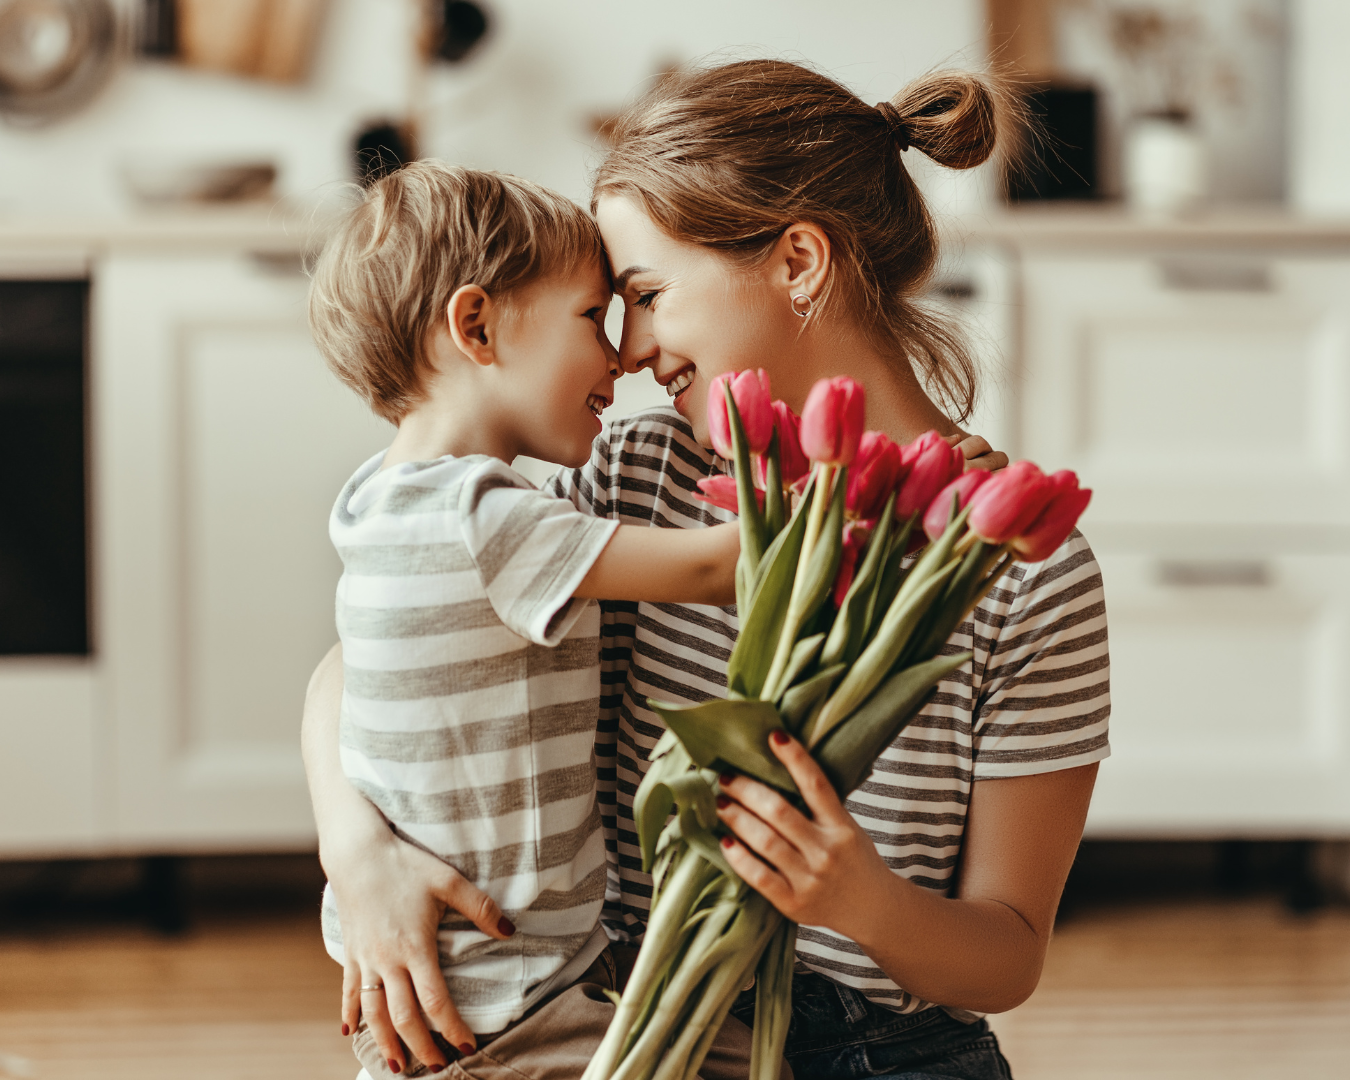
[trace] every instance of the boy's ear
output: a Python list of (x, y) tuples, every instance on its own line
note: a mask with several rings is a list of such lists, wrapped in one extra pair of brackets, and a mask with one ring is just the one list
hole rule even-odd
[(492, 298), (478, 285), (465, 285), (456, 290), (448, 302), (446, 314), (447, 328), (455, 347), (473, 362), (485, 366), (495, 363), (495, 330), (493, 326), (494, 306)]

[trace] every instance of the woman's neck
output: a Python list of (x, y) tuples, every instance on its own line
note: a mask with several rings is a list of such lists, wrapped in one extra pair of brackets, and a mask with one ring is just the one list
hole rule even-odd
[[(801, 397), (817, 379), (846, 374), (862, 384), (866, 392), (866, 428), (883, 432), (898, 442), (909, 442), (932, 428), (944, 436), (956, 433), (960, 428), (926, 395), (907, 358), (882, 354), (857, 328), (836, 324), (817, 326), (809, 341), (803, 341), (805, 352), (796, 367), (804, 376)], [(790, 402), (799, 412), (802, 402)]]

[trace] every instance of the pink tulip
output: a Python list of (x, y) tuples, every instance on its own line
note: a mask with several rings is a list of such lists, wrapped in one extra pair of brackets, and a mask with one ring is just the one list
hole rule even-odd
[[(696, 483), (697, 490), (695, 496), (718, 507), (739, 513), (739, 503), (737, 482), (732, 476), (718, 475), (700, 479)], [(764, 492), (756, 489), (756, 496), (759, 507), (763, 510), (764, 500)]]
[[(774, 400), (771, 404), (778, 434), (782, 481), (785, 486), (791, 486), (809, 471), (810, 463), (802, 449), (800, 438), (800, 420), (782, 400)], [(754, 463), (756, 485), (761, 488), (767, 487), (765, 457), (756, 457)]]
[(983, 469), (974, 469), (963, 474), (943, 488), (931, 503), (923, 519), (923, 529), (930, 540), (935, 540), (945, 532), (951, 512), (953, 496), (958, 498), (957, 508), (958, 512), (966, 506), (974, 492), (991, 477), (991, 473)]
[(754, 372), (748, 371), (724, 374), (713, 380), (708, 402), (709, 431), (715, 451), (726, 460), (733, 457), (730, 422), (724, 395), (729, 387), (741, 419), (749, 451), (753, 455), (764, 454), (773, 434), (774, 414), (771, 406), (769, 377), (763, 369)]
[(830, 465), (845, 466), (851, 464), (857, 452), (864, 425), (865, 395), (860, 384), (848, 377), (837, 377), (818, 381), (809, 392), (801, 419), (801, 446), (811, 461)]
[(849, 470), (846, 494), (846, 508), (855, 518), (874, 519), (882, 510), (887, 499), (897, 486), (904, 471), (901, 448), (881, 432), (867, 431), (861, 437), (857, 453)]
[(1066, 540), (1091, 499), (1092, 490), (1079, 488), (1077, 475), (1067, 469), (1051, 475), (1048, 479), (1054, 488), (1054, 494), (1039, 515), (1021, 535), (1013, 541), (1013, 549), (1024, 562), (1038, 562), (1050, 557)]
[(961, 476), (964, 466), (964, 457), (960, 451), (952, 447), (935, 431), (929, 430), (913, 443), (902, 447), (902, 459), (908, 470), (898, 494), (895, 511), (897, 518), (903, 521), (915, 514), (925, 512), (939, 492), (952, 481)]
[(833, 592), (833, 601), (837, 609), (841, 606), (853, 581), (861, 554), (871, 535), (871, 526), (867, 523), (850, 521), (845, 524), (840, 564)]
[(1001, 544), (1020, 536), (1044, 509), (1056, 490), (1050, 479), (1033, 463), (1019, 460), (998, 472), (975, 492), (970, 501), (969, 528), (986, 543)]

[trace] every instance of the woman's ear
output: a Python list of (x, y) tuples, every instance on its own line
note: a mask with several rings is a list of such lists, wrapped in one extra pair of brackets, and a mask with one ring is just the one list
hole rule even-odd
[(799, 222), (788, 226), (781, 235), (775, 253), (775, 275), (791, 295), (803, 293), (814, 299), (824, 287), (830, 272), (832, 253), (829, 237), (822, 228), (810, 222)]
[(446, 315), (448, 332), (455, 347), (477, 365), (488, 366), (495, 362), (495, 329), (492, 325), (495, 313), (492, 298), (478, 285), (465, 285), (456, 290), (448, 302)]

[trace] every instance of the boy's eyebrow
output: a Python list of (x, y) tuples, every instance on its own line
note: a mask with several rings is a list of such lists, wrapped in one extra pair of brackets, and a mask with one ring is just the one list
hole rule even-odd
[(622, 292), (626, 286), (628, 282), (634, 275), (645, 272), (649, 272), (650, 268), (635, 265), (627, 268), (615, 277), (614, 282), (614, 292)]

